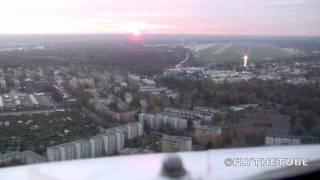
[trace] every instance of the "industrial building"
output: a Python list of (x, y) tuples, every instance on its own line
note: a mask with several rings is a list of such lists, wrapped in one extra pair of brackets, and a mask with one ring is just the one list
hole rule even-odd
[(50, 94), (42, 93), (24, 94), (26, 93), (10, 93), (6, 94), (1, 94), (0, 97), (0, 112), (11, 112), (22, 111), (43, 110), (50, 109), (54, 108), (54, 103), (51, 99), (51, 98)]

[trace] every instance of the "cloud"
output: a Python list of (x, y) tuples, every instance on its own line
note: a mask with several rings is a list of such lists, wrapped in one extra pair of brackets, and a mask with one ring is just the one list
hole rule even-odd
[(313, 1), (307, 0), (278, 0), (273, 2), (274, 4), (287, 5), (293, 5), (304, 4), (312, 2)]
[(173, 17), (173, 15), (166, 14), (162, 13), (146, 12), (137, 12), (125, 13), (127, 12), (119, 13), (108, 12), (106, 13), (102, 13), (98, 16), (103, 17)]
[(164, 30), (176, 28), (174, 26), (162, 24), (149, 23), (145, 22), (131, 21), (127, 21), (121, 22), (113, 21), (111, 22), (102, 22), (98, 23), (100, 26), (105, 28), (114, 32), (121, 33), (143, 32), (158, 31)]

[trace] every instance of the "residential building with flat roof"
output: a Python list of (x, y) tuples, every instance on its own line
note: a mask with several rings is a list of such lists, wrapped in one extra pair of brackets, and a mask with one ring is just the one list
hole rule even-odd
[(222, 133), (222, 128), (220, 127), (215, 126), (201, 125), (197, 125), (196, 127), (195, 125), (194, 137), (196, 141), (197, 142), (204, 145), (213, 140), (213, 138), (214, 138), (221, 135)]
[(165, 135), (161, 140), (161, 151), (164, 152), (174, 152), (187, 151), (191, 151), (192, 149), (192, 138), (190, 137), (179, 136), (175, 136)]
[(297, 145), (301, 144), (301, 138), (299, 137), (293, 136), (289, 136), (273, 135), (266, 135), (265, 138), (265, 145), (269, 145), (267, 146), (274, 145)]
[(104, 133), (96, 136), (91, 137), (87, 139), (83, 139), (67, 143), (49, 147), (47, 148), (47, 152), (48, 160), (51, 161), (69, 160), (78, 159), (100, 157), (98, 156), (108, 155), (120, 152), (124, 148), (125, 140), (130, 140), (143, 135), (144, 131), (143, 128), (143, 124), (140, 122), (133, 122), (135, 123), (130, 123), (120, 126), (108, 129), (106, 129)]
[(187, 128), (187, 120), (179, 117), (166, 115), (164, 114), (154, 114), (140, 113), (139, 116), (139, 121), (144, 123), (148, 128), (158, 130), (158, 129), (168, 127), (179, 130), (183, 130)]

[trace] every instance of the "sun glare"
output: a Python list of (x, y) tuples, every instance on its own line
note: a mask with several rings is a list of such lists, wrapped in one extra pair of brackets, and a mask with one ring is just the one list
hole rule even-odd
[(123, 25), (122, 29), (125, 31), (134, 35), (137, 36), (141, 35), (143, 31), (145, 31), (149, 28), (148, 25), (149, 24), (138, 22), (131, 22), (129, 23), (128, 23), (124, 25)]
[(141, 35), (141, 31), (135, 31), (131, 33), (135, 36), (137, 36)]

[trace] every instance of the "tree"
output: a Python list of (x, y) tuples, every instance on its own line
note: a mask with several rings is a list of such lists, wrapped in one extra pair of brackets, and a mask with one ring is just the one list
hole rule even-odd
[(310, 134), (313, 136), (320, 137), (320, 125), (318, 125), (314, 127), (310, 130)]

